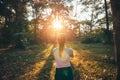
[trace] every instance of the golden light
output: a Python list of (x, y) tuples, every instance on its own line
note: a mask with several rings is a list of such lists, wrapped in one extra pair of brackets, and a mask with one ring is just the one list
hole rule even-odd
[(61, 30), (62, 29), (62, 25), (60, 21), (61, 20), (55, 19), (53, 23), (53, 25), (54, 29)]

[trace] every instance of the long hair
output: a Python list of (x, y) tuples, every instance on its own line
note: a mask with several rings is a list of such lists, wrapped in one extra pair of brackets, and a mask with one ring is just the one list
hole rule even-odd
[(65, 36), (62, 32), (60, 35), (59, 33), (58, 40), (58, 44), (59, 52), (59, 56), (62, 57), (62, 55), (65, 45), (65, 40), (66, 42)]

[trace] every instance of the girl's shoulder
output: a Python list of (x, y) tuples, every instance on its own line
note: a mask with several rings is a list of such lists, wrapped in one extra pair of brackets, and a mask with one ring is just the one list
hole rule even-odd
[(71, 48), (64, 48), (68, 51), (73, 51), (73, 49)]
[(53, 50), (53, 54), (57, 49), (58, 51), (58, 48), (54, 48)]
[(71, 48), (66, 48), (66, 50), (67, 54), (71, 57), (73, 57), (73, 49)]

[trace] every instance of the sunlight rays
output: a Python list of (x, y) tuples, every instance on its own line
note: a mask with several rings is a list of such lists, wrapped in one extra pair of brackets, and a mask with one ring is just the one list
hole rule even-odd
[(53, 25), (54, 29), (59, 30), (63, 29), (62, 28), (62, 26), (59, 20), (57, 19), (53, 21)]
[[(43, 67), (45, 66), (45, 64), (48, 63), (46, 62), (48, 58), (50, 55), (51, 54), (51, 51), (53, 47), (53, 45), (47, 45), (46, 49), (43, 50), (42, 53), (40, 53), (36, 56), (36, 58), (40, 58), (40, 56), (42, 56), (42, 58), (45, 58), (38, 62), (35, 63), (34, 65), (31, 65), (31, 66), (27, 67), (27, 69), (24, 70), (27, 72), (25, 74), (19, 77), (20, 80), (25, 79), (25, 80), (33, 80), (34, 79), (34, 80), (38, 80), (38, 76), (42, 69), (43, 69)], [(41, 54), (43, 54), (41, 55)], [(43, 56), (42, 55), (43, 55)]]
[[(49, 80), (54, 80), (55, 71), (55, 67), (54, 63), (53, 65), (54, 61), (49, 61), (53, 59), (50, 59), (51, 51), (53, 49), (54, 45), (50, 45), (52, 44), (48, 45), (47, 46), (44, 50), (39, 53), (38, 54), (36, 57), (37, 58), (41, 61), (36, 62), (35, 64), (30, 66), (26, 69), (25, 68), (26, 73), (18, 78), (21, 80), (23, 79), (30, 80), (36, 80), (41, 79), (47, 77), (45, 78), (49, 78)], [(74, 54), (75, 57), (72, 59), (71, 60), (72, 63), (75, 69), (76, 69), (74, 72), (76, 72), (76, 70), (78, 71), (79, 73), (79, 69), (82, 68), (83, 70), (87, 70), (88, 71), (87, 69), (89, 64), (94, 64), (96, 63), (91, 63), (91, 61), (84, 61), (83, 55), (82, 57), (81, 54), (84, 54), (85, 55), (90, 53), (91, 52), (87, 50), (83, 50), (77, 51), (78, 50), (73, 50)], [(48, 68), (49, 65), (50, 66), (50, 63), (51, 65), (51, 67), (50, 67), (49, 68), (50, 70), (48, 73), (50, 74), (43, 73), (45, 69), (45, 72), (47, 68), (48, 70)], [(89, 76), (84, 75), (86, 74), (81, 74), (82, 75), (87, 78)], [(81, 75), (79, 74), (77, 74), (77, 76)], [(47, 67), (46, 65), (47, 65), (48, 65)], [(40, 57), (41, 56), (43, 57)]]
[[(75, 78), (80, 75), (81, 76), (83, 76), (81, 78), (86, 80), (90, 79), (93, 80), (97, 78), (97, 77), (93, 75), (96, 74), (99, 72), (101, 74), (102, 73), (103, 74), (107, 73), (105, 71), (106, 69), (105, 68), (103, 69), (99, 67), (100, 65), (101, 64), (96, 61), (91, 60), (94, 58), (90, 58), (91, 53), (94, 53), (89, 50), (85, 50), (81, 49), (82, 50), (77, 51), (79, 50), (73, 50), (74, 54), (74, 57), (71, 62), (72, 62), (74, 69), (75, 67), (74, 74), (76, 74), (75, 77)], [(102, 78), (99, 78), (99, 80), (102, 80)], [(80, 74), (76, 73), (78, 72), (80, 72)]]
[(37, 80), (37, 76), (36, 76), (40, 71), (43, 67), (45, 65), (46, 61), (45, 60), (34, 64), (33, 67), (33, 69), (32, 70), (28, 69), (29, 70), (31, 70), (29, 72), (24, 74), (25, 75), (20, 76), (19, 80), (20, 79), (33, 80), (33, 79)]
[(39, 55), (35, 56), (39, 58), (41, 55), (42, 54), (44, 59), (46, 59), (50, 54), (50, 52), (54, 45), (48, 44), (46, 48), (47, 49), (45, 49), (41, 52), (37, 54)]
[(54, 20), (53, 21), (52, 25), (55, 32), (56, 31), (58, 33), (60, 33), (63, 28), (63, 23), (62, 25), (63, 20), (60, 16), (56, 16)]

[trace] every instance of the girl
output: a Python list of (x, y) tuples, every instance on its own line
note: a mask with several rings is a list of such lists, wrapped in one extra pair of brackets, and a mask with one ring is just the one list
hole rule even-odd
[(73, 80), (73, 75), (71, 66), (70, 61), (70, 57), (73, 57), (73, 50), (70, 48), (66, 48), (65, 46), (65, 42), (66, 40), (64, 34), (60, 34), (58, 38), (58, 48), (54, 48), (53, 50), (53, 54), (55, 61), (56, 65), (55, 80)]

